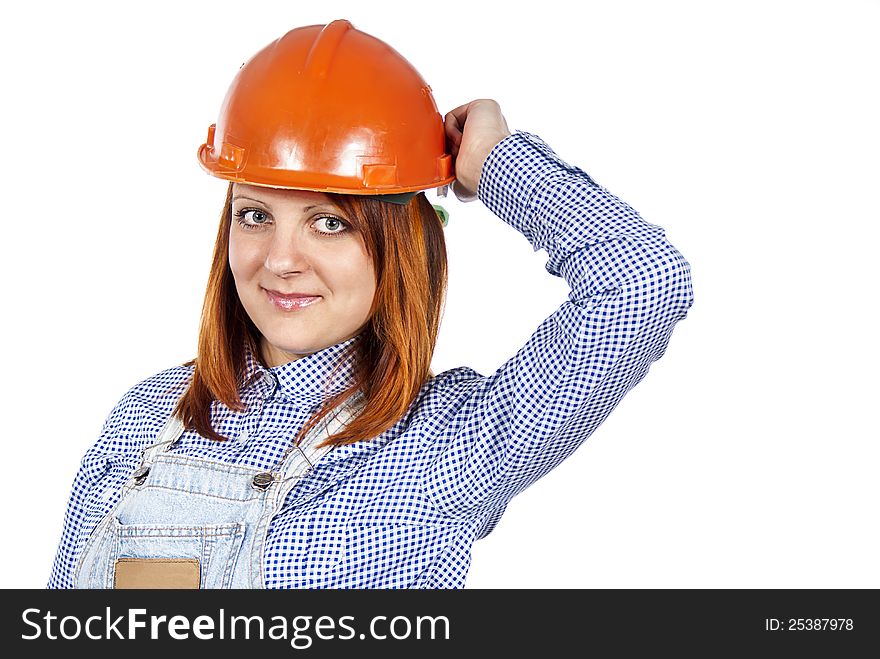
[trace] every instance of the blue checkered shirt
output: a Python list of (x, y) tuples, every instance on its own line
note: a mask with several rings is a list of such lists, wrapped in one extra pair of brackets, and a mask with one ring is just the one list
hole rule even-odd
[[(633, 209), (595, 182), (586, 172), (563, 161), (536, 135), (517, 130), (494, 147), (482, 169), (477, 195), (493, 213), (525, 235), (534, 248), (547, 250), (546, 271), (564, 278), (571, 289), (569, 299), (541, 323), (524, 346), (492, 375), (484, 376), (465, 366), (447, 370), (426, 381), (409, 412), (383, 435), (334, 449), (292, 490), (270, 528), (263, 557), (266, 588), (458, 588), (464, 586), (474, 541), (491, 532), (512, 498), (554, 468), (584, 442), (665, 351), (676, 322), (685, 317), (693, 299), (689, 262), (667, 241), (662, 228), (644, 221)], [(330, 387), (331, 393), (343, 389), (354, 371), (345, 350), (355, 338), (269, 370), (249, 354), (241, 396), (247, 411), (238, 414), (215, 402), (212, 413), (215, 429), (231, 441), (214, 443), (188, 430), (173, 450), (182, 454), (268, 469), (277, 463), (294, 435), (321, 403), (321, 390), (338, 359), (345, 365)], [(74, 568), (89, 534), (117, 502), (121, 488), (139, 463), (141, 448), (154, 442), (192, 373), (192, 367), (174, 366), (130, 388), (111, 412), (96, 444), (87, 451), (75, 478), (48, 587), (71, 587)], [(289, 552), (307, 540), (314, 542), (304, 551)]]

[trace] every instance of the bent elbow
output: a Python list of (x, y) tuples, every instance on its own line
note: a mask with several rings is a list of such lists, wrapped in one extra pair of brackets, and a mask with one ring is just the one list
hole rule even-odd
[(678, 318), (685, 317), (694, 300), (691, 272), (691, 265), (680, 252), (673, 247), (675, 258), (670, 268), (668, 288), (668, 296), (678, 313)]
[(657, 259), (652, 266), (641, 278), (641, 286), (657, 310), (663, 309), (667, 313), (671, 312), (676, 320), (685, 317), (694, 300), (691, 273), (691, 265), (683, 255), (671, 244), (666, 243), (662, 259)]

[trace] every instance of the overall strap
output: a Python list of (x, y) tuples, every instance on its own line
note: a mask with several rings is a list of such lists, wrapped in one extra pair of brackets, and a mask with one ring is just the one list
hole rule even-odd
[(335, 447), (329, 445), (320, 447), (316, 446), (330, 436), (338, 432), (350, 423), (363, 409), (364, 396), (361, 391), (357, 391), (322, 418), (320, 422), (309, 431), (299, 446), (290, 448), (288, 455), (283, 458), (278, 468), (283, 480), (300, 477), (310, 470), (323, 456)]
[(170, 447), (182, 434), (184, 430), (184, 424), (177, 416), (172, 413), (168, 418), (158, 435), (156, 443), (145, 447), (142, 451), (142, 462), (151, 462), (156, 454)]

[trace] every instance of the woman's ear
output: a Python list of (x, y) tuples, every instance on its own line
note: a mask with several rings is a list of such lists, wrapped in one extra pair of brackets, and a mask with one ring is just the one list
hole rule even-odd
[(432, 205), (445, 228), (448, 224), (449, 214), (447, 210), (438, 204), (432, 204)]

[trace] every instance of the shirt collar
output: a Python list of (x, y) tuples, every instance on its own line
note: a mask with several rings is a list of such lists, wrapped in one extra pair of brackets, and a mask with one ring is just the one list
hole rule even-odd
[(243, 390), (245, 394), (255, 394), (267, 399), (274, 398), (282, 399), (299, 407), (316, 407), (329, 397), (339, 393), (350, 386), (354, 380), (355, 357), (354, 344), (359, 339), (359, 335), (282, 365), (268, 368), (262, 365), (250, 347), (249, 342), (245, 342), (245, 373)]

